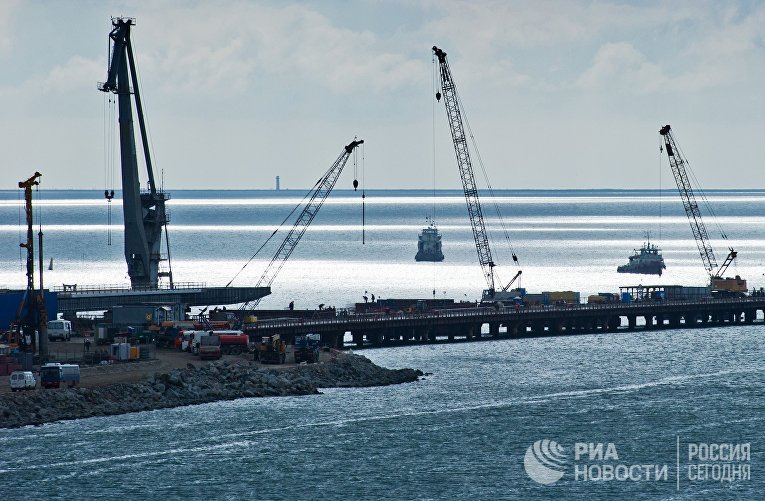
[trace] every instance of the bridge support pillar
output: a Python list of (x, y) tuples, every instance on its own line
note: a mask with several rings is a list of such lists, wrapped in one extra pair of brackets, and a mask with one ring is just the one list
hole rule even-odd
[[(500, 323), (489, 323), (489, 334), (493, 337), (495, 338), (499, 336), (499, 333)], [(478, 332), (480, 336), (480, 326)]]
[(753, 324), (756, 318), (756, 310), (748, 310), (746, 311), (745, 312), (745, 322), (748, 324)]
[(646, 315), (644, 316), (645, 320), (645, 327), (647, 330), (651, 330), (655, 328), (654, 323), (654, 317), (651, 315)]
[(353, 331), (352, 334), (353, 342), (356, 346), (358, 348), (362, 348), (364, 343), (364, 334), (363, 332), (359, 332)]
[(681, 316), (677, 314), (672, 314), (674, 315), (669, 316), (669, 326), (672, 328), (679, 328), (681, 325)]
[(321, 333), (321, 339), (322, 343), (331, 347), (335, 349), (342, 349), (344, 344), (344, 338), (345, 332), (331, 332), (327, 333)]
[(627, 317), (628, 323), (628, 329), (630, 330), (634, 330), (636, 327), (636, 316), (632, 315), (634, 316), (629, 316)]
[(621, 325), (621, 317), (617, 316), (611, 316), (607, 321), (607, 329), (610, 331), (616, 331)]
[(383, 341), (383, 337), (381, 333), (379, 332), (380, 331), (369, 334), (368, 332), (367, 337), (369, 341), (370, 341), (372, 345), (376, 347), (380, 347), (381, 346)]

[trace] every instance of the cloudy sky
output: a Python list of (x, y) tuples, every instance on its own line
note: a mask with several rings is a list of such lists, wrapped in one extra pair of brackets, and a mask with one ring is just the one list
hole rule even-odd
[(286, 188), (308, 188), (355, 135), (365, 139), (364, 164), (368, 188), (432, 188), (434, 161), (438, 188), (460, 187), (442, 102), (434, 110), (432, 45), (444, 48), (488, 173), (495, 188), (655, 188), (672, 186), (668, 166), (660, 161), (658, 128), (670, 122), (703, 188), (765, 188), (765, 4), (761, 2), (706, 1), (638, 2), (392, 0), (316, 1), (37, 1), (0, 0), (0, 151), (2, 155), (1, 189), (11, 189), (38, 169), (47, 188), (105, 188), (109, 181), (108, 104), (95, 85), (106, 78), (108, 35), (111, 15), (137, 18), (132, 32), (157, 170), (162, 170), (166, 188), (272, 188), (277, 174)]

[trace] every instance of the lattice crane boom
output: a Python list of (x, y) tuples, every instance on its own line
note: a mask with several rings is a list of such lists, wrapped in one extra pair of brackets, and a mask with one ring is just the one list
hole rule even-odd
[(664, 139), (664, 145), (675, 181), (701, 258), (705, 268), (712, 278), (718, 278), (722, 276), (737, 255), (733, 248), (729, 248), (729, 253), (722, 265), (718, 268), (717, 262), (706, 227), (702, 218), (686, 168), (687, 160), (683, 158), (672, 133), (670, 125), (666, 125), (658, 131)]
[(457, 161), (475, 244), (482, 272), (491, 292), (495, 290), (494, 263), (485, 226), (478, 190), (473, 170), (455, 84), (452, 77), (445, 52), (434, 45), (432, 49), (439, 62), (441, 89), (453, 142)]
[[(355, 148), (365, 141), (355, 139), (346, 146), (326, 173), (315, 184), (310, 198), (271, 260), (257, 283), (256, 287), (269, 287), (294, 250), (328, 196), (334, 187), (347, 162)], [(260, 299), (246, 304), (255, 307), (259, 303)]]

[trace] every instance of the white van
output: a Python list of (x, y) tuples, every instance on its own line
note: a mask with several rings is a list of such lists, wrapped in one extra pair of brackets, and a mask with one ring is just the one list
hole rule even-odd
[(51, 341), (58, 340), (69, 341), (72, 334), (71, 322), (66, 320), (59, 319), (55, 320), (48, 321), (48, 339)]
[(36, 380), (32, 372), (28, 371), (13, 371), (9, 377), (10, 385), (12, 391), (33, 390), (36, 388)]

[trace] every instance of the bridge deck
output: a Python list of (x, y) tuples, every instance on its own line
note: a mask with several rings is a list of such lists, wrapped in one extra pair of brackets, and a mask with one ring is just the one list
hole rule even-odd
[(233, 305), (255, 300), (270, 295), (270, 287), (220, 287), (188, 286), (183, 288), (147, 290), (115, 289), (114, 288), (67, 290), (57, 292), (59, 312), (70, 313), (90, 311), (100, 311), (109, 309), (116, 305), (124, 305), (148, 303), (164, 303), (168, 304), (181, 303), (191, 306)]
[(731, 324), (752, 323), (762, 318), (765, 311), (765, 297), (737, 298), (655, 302), (638, 302), (626, 304), (578, 305), (534, 307), (520, 309), (484, 307), (436, 311), (428, 313), (412, 313), (347, 315), (329, 319), (284, 319), (259, 321), (250, 332), (255, 336), (278, 334), (289, 340), (296, 334), (321, 333), (324, 342), (337, 347), (341, 346), (346, 333), (350, 333), (356, 345), (383, 345), (401, 342), (432, 342), (438, 340), (470, 339), (482, 337), (482, 328), (487, 325), (490, 337), (507, 337), (531, 335), (556, 335), (641, 328), (646, 329), (689, 327), (708, 327)]

